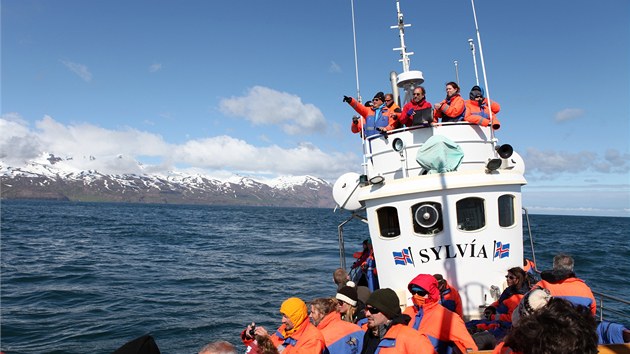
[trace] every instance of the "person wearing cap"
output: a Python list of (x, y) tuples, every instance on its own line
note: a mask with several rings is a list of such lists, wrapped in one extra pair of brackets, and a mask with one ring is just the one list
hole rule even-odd
[(339, 301), (335, 298), (319, 298), (314, 300), (310, 304), (310, 318), (312, 322), (320, 331), (324, 337), (327, 350), (329, 354), (360, 354), (363, 342), (364, 332), (358, 325), (351, 323), (342, 320), (340, 314), (337, 310)]
[(440, 298), (437, 281), (432, 275), (426, 274), (418, 274), (408, 285), (408, 289), (412, 296), (413, 305), (406, 308), (404, 314), (409, 316), (410, 320), (408, 326), (427, 336), (438, 353), (451, 353), (456, 347), (460, 352), (465, 353), (469, 350), (477, 351), (479, 349), (468, 331), (464, 322), (460, 316), (439, 304)]
[[(496, 115), (500, 110), (500, 105), (495, 101), (491, 101), (490, 107), (489, 107), (487, 98), (484, 97), (484, 90), (479, 86), (473, 86), (469, 94), (470, 99), (465, 101), (465, 113), (464, 120), (468, 122), (486, 127), (489, 126), (492, 118), (492, 129), (497, 130), (500, 128), (500, 123)], [(492, 113), (492, 117), (490, 115), (490, 110)]]
[[(425, 99), (426, 91), (423, 86), (419, 86), (413, 89), (413, 95), (412, 99), (403, 106), (401, 113), (399, 117), (397, 117), (401, 124), (403, 124), (408, 127), (413, 126), (413, 119), (415, 115), (424, 110), (432, 110), (432, 104)], [(432, 119), (429, 123), (435, 122)]]
[(366, 305), (367, 327), (364, 338), (362, 354), (414, 354), (435, 353), (433, 346), (427, 337), (414, 330), (406, 325), (409, 320), (409, 316), (402, 314), (399, 303), (399, 299), (395, 291), (388, 288), (375, 290), (368, 299)]
[(438, 281), (438, 289), (440, 293), (440, 302), (443, 306), (451, 311), (456, 313), (463, 318), (463, 308), (461, 298), (458, 291), (448, 283), (448, 281), (440, 274), (433, 274), (434, 278)]
[(342, 101), (347, 103), (361, 116), (360, 118), (354, 117), (351, 126), (351, 130), (353, 133), (357, 133), (361, 132), (363, 137), (367, 138), (386, 132), (386, 128), (389, 124), (389, 110), (385, 102), (385, 96), (383, 92), (377, 92), (371, 102), (373, 106), (369, 107), (363, 105), (353, 98), (345, 95)]
[[(284, 301), (279, 309), (282, 316), (282, 324), (271, 337), (263, 326), (256, 326), (253, 322), (240, 334), (244, 344), (249, 347), (254, 340), (254, 337), (263, 336), (269, 336), (280, 353), (287, 354), (322, 354), (325, 349), (325, 341), (323, 335), (315, 326), (310, 323), (306, 304), (300, 299), (295, 296)], [(252, 329), (254, 336), (251, 335)]]
[(347, 322), (360, 324), (359, 326), (365, 322), (358, 322), (365, 319), (364, 307), (365, 307), (363, 303), (359, 301), (357, 289), (351, 286), (343, 286), (337, 293), (335, 297), (338, 302), (338, 310), (341, 315), (341, 319)]
[(400, 128), (401, 124), (397, 118), (397, 114), (400, 114), (401, 112), (400, 106), (397, 104), (392, 93), (388, 93), (384, 95), (384, 100), (386, 107), (384, 113), (388, 118), (389, 125), (384, 128), (385, 131), (389, 131)]
[(571, 256), (564, 254), (559, 254), (554, 257), (553, 264), (553, 269), (550, 271), (542, 271), (541, 276), (542, 280), (535, 284), (533, 288), (544, 288), (549, 290), (552, 296), (564, 298), (576, 305), (580, 305), (588, 307), (591, 311), (593, 315), (596, 315), (596, 302), (590, 287), (587, 286), (583, 280), (577, 278), (573, 270), (574, 265), (574, 261)]
[(448, 82), (446, 85), (446, 98), (439, 103), (434, 105), (434, 121), (440, 120), (442, 122), (455, 122), (462, 121), (465, 116), (465, 102), (460, 93), (460, 88), (458, 84), (454, 82)]

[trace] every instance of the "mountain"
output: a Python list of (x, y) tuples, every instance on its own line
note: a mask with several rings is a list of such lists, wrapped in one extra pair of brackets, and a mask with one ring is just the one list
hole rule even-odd
[(72, 158), (62, 158), (49, 154), (46, 158), (31, 161), (22, 167), (11, 167), (0, 161), (0, 199), (47, 199), (77, 201), (147, 203), (268, 206), (287, 207), (316, 207), (333, 208), (335, 204), (332, 198), (332, 185), (322, 179), (310, 176), (290, 177), (282, 177), (264, 182), (248, 177), (233, 176), (225, 181), (198, 174), (192, 175), (179, 172), (173, 172), (166, 174), (104, 174), (94, 170), (79, 170), (62, 163)]

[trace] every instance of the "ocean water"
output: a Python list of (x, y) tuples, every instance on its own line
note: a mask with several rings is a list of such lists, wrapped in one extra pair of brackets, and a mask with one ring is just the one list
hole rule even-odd
[[(273, 331), (279, 324), (279, 304), (288, 297), (295, 296), (308, 300), (335, 294), (332, 271), (339, 266), (337, 225), (349, 214), (325, 209), (273, 208), (81, 203), (42, 201), (2, 201), (1, 209), (0, 350), (6, 353), (110, 353), (129, 340), (147, 333), (153, 335), (162, 353), (195, 353), (207, 342), (220, 339), (228, 340), (243, 349), (238, 336), (246, 324), (253, 321)], [(549, 268), (554, 254), (567, 251), (576, 258), (576, 272), (594, 289), (628, 300), (630, 265), (630, 218), (582, 217), (530, 215), (539, 269)], [(367, 229), (360, 221), (348, 223), (344, 230), (348, 261), (366, 237)]]

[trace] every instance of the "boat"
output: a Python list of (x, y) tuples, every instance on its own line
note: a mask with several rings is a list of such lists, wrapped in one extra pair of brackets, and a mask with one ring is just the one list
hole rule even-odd
[[(526, 184), (524, 160), (508, 143), (500, 145), (492, 128), (462, 121), (405, 127), (364, 139), (362, 174), (350, 172), (339, 177), (333, 186), (333, 196), (338, 208), (351, 212), (350, 219), (357, 218), (367, 223), (378, 271), (378, 280), (381, 288), (390, 288), (405, 296), (406, 303), (410, 303), (411, 294), (406, 291), (408, 282), (419, 273), (440, 274), (460, 291), (465, 319), (479, 319), (485, 308), (499, 296), (505, 280), (504, 275), (507, 269), (523, 265), (523, 225), (521, 187)], [(405, 47), (405, 24), (399, 1), (397, 1), (397, 24), (391, 27), (399, 30), (401, 61), (403, 65), (402, 73), (391, 72), (392, 91), (401, 107), (412, 98), (412, 90), (424, 82), (422, 71), (410, 70), (410, 54)], [(341, 267), (345, 269), (343, 223), (339, 229)]]
[[(504, 275), (509, 268), (523, 266), (525, 251), (524, 240), (529, 240), (529, 251), (535, 264), (535, 251), (531, 231), (524, 237), (524, 227), (530, 230), (528, 213), (522, 202), (522, 187), (526, 184), (524, 159), (508, 144), (500, 144), (492, 127), (461, 121), (454, 122), (414, 125), (363, 138), (363, 162), (360, 173), (348, 172), (339, 177), (332, 188), (337, 209), (348, 211), (351, 215), (338, 226), (340, 267), (347, 270), (344, 236), (344, 228), (349, 221), (359, 220), (367, 224), (378, 273), (378, 287), (396, 290), (403, 308), (411, 303), (411, 295), (407, 289), (409, 282), (419, 274), (441, 274), (461, 295), (464, 321), (481, 319), (486, 307), (496, 300), (507, 286)], [(390, 27), (398, 30), (401, 45), (393, 50), (400, 50), (402, 66), (401, 73), (391, 72), (392, 93), (400, 107), (411, 100), (413, 90), (424, 82), (422, 71), (410, 70), (410, 55), (405, 44), (405, 24), (399, 1), (396, 1), (397, 23)], [(603, 299), (628, 302), (595, 292), (603, 304)], [(600, 308), (600, 321), (604, 314)], [(481, 39), (477, 30), (479, 45)]]

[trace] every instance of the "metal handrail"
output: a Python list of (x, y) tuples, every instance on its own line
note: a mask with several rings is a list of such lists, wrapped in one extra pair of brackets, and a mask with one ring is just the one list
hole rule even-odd
[(527, 208), (523, 207), (522, 208), (522, 209), (525, 213), (526, 221), (528, 230), (528, 234), (530, 242), (531, 249), (532, 255), (532, 260), (534, 264), (534, 270), (538, 273), (540, 273), (537, 268), (536, 256), (535, 255), (534, 243), (532, 235), (530, 222), (529, 218), (529, 214)]
[[(592, 291), (594, 295), (599, 296), (599, 317), (602, 322), (604, 318), (604, 298), (616, 301), (630, 306), (630, 301), (625, 300), (614, 296), (595, 291)], [(613, 313), (621, 317), (630, 318), (630, 316), (626, 313), (625, 313), (611, 309), (606, 308), (607, 312)]]
[(345, 270), (346, 269), (345, 250), (345, 245), (343, 235), (343, 229), (344, 225), (351, 221), (354, 217), (364, 222), (367, 222), (367, 218), (357, 213), (359, 211), (365, 209), (363, 208), (359, 209), (359, 210), (352, 212), (349, 218), (344, 221), (338, 225), (338, 237), (340, 257), (340, 267)]

